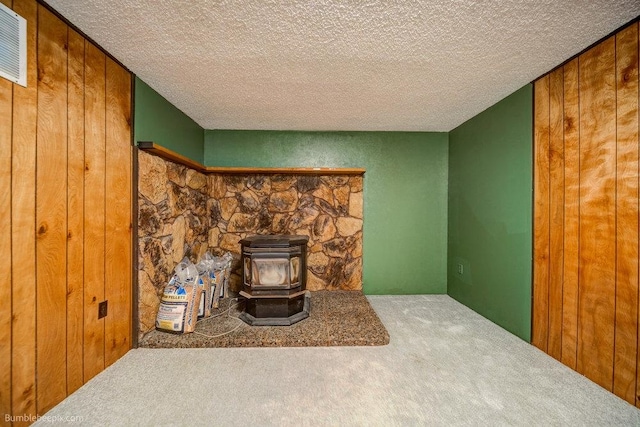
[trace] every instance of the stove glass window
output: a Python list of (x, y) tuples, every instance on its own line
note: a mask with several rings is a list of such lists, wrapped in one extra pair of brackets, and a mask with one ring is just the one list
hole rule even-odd
[(290, 271), (291, 283), (296, 285), (299, 281), (300, 262), (300, 258), (298, 257), (294, 257), (290, 259)]
[(251, 261), (250, 257), (245, 257), (244, 260), (244, 269), (243, 267), (244, 273), (244, 282), (245, 284), (250, 286), (251, 284)]
[(252, 272), (253, 286), (289, 286), (291, 282), (290, 281), (289, 260), (285, 258), (254, 258), (252, 261)]

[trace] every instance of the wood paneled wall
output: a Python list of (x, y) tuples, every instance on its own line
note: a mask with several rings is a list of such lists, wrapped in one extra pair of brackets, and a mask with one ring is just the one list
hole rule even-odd
[(639, 406), (640, 382), (638, 366), (639, 193), (638, 26), (637, 22), (596, 45), (563, 66), (535, 81), (534, 103), (534, 225), (533, 344), (550, 355), (631, 403)]
[[(131, 74), (35, 0), (0, 0), (27, 20), (28, 42), (28, 86), (24, 88), (0, 77), (0, 258), (0, 424), (7, 424), (6, 414), (17, 416), (43, 414), (129, 350), (131, 345), (132, 192), (131, 99)], [(108, 300), (108, 316), (98, 320), (98, 303)]]

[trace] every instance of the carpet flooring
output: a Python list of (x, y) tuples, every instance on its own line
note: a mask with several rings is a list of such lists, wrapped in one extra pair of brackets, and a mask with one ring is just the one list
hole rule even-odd
[(51, 421), (62, 422), (72, 420), (88, 426), (153, 426), (157, 425), (222, 426), (469, 426), (574, 426), (640, 426), (640, 411), (557, 361), (445, 295), (367, 297), (391, 336), (387, 346), (157, 349), (142, 348), (131, 351), (50, 411), (35, 425), (51, 425)]
[(199, 321), (194, 333), (178, 335), (157, 330), (149, 333), (139, 343), (139, 347), (160, 348), (238, 347), (296, 347), (313, 346), (386, 345), (389, 341), (389, 334), (364, 295), (361, 291), (316, 291), (311, 293), (310, 314), (308, 318), (289, 326), (250, 326), (237, 318), (243, 307), (230, 297), (223, 300), (219, 309), (215, 310), (211, 318)]

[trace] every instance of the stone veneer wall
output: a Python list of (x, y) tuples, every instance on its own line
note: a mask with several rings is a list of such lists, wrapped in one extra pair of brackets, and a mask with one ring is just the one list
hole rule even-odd
[(139, 337), (155, 328), (155, 320), (163, 289), (173, 273), (175, 267), (186, 255), (192, 262), (197, 262), (207, 250), (207, 235), (209, 228), (209, 218), (207, 210), (208, 188), (207, 176), (194, 170), (138, 150), (138, 246), (138, 293)]
[(307, 290), (362, 290), (363, 175), (304, 175), (282, 174), (265, 175), (255, 174), (236, 175), (218, 174), (205, 175), (195, 170), (138, 150), (138, 292), (139, 338), (155, 328), (155, 320), (163, 289), (172, 274), (176, 264), (186, 256), (195, 263), (208, 251), (218, 256), (228, 251), (234, 255), (230, 284), (231, 290), (240, 291), (241, 272), (239, 239), (256, 234), (292, 234), (309, 236)]
[[(288, 234), (309, 236), (307, 290), (362, 290), (363, 190), (363, 175), (326, 175), (322, 176), (281, 174), (267, 175), (209, 175), (209, 196), (208, 207), (211, 221), (208, 242), (213, 251), (220, 252), (230, 251), (238, 260), (240, 255), (240, 240), (246, 236), (258, 234)], [(241, 266), (237, 261), (233, 267), (230, 282), (231, 289), (239, 291), (241, 283)]]

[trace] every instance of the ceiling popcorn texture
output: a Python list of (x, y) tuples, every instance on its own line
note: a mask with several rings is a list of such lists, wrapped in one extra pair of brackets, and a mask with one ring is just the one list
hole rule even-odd
[(639, 0), (430, 0), (401, 2), (385, 0), (354, 1), (252, 0), (193, 0), (182, 2), (166, 0), (48, 0), (49, 4), (182, 111), (206, 129), (449, 131), (639, 15)]

